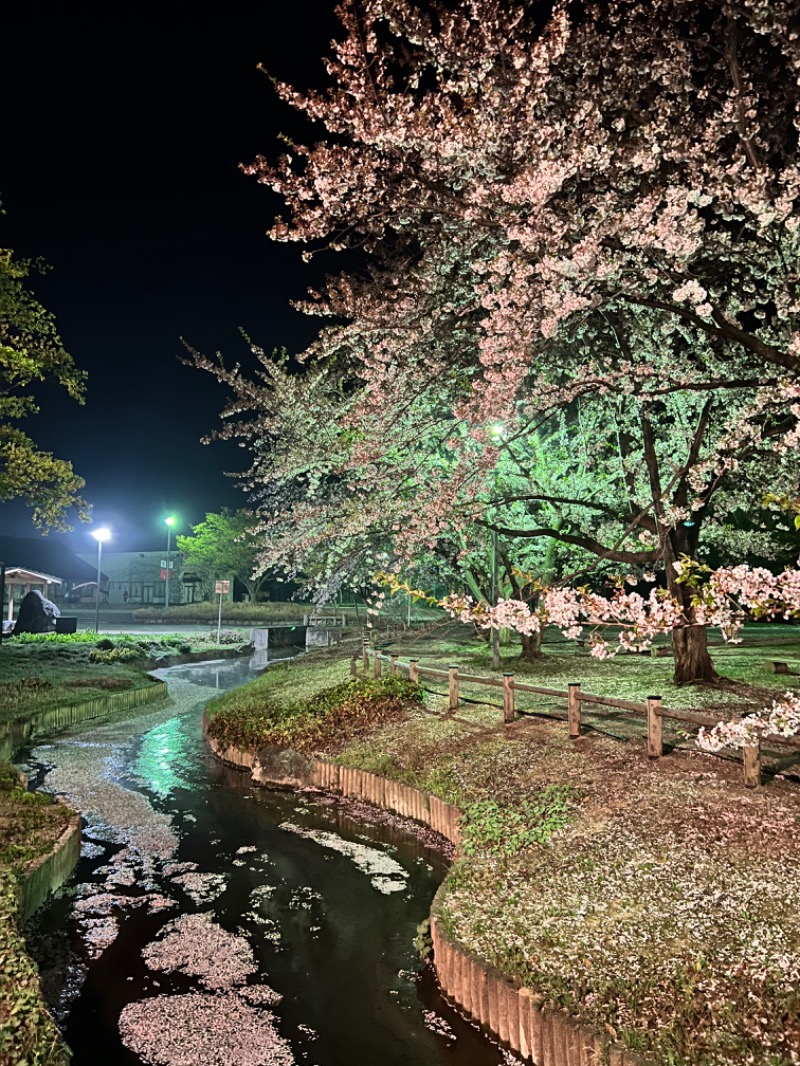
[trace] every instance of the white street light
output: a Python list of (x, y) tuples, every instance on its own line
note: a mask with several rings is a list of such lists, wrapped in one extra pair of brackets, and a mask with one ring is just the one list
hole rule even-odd
[(97, 566), (96, 595), (96, 605), (95, 632), (99, 634), (99, 617), (100, 595), (102, 544), (111, 539), (111, 531), (106, 527), (101, 527), (91, 531), (91, 535), (96, 539), (98, 547)]
[(165, 592), (165, 610), (168, 610), (170, 602), (170, 545), (171, 529), (176, 520), (174, 516), (167, 516), (164, 521), (167, 526), (167, 545), (166, 568), (166, 575), (165, 579), (166, 583)]

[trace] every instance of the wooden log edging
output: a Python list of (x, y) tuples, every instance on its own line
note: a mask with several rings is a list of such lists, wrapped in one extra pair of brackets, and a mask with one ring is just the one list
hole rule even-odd
[(86, 721), (102, 717), (112, 713), (161, 701), (167, 698), (167, 683), (157, 679), (153, 679), (146, 687), (111, 692), (104, 696), (83, 702), (54, 708), (34, 714), (26, 718), (19, 718), (0, 726), (0, 760), (12, 760), (17, 750), (35, 738)]
[(33, 861), (24, 868), (19, 878), (18, 894), (17, 892), (20, 921), (24, 924), (46, 900), (50, 894), (58, 889), (71, 875), (80, 857), (81, 839), (81, 819), (78, 813), (74, 812), (68, 823), (49, 852)]
[[(482, 1026), (518, 1055), (535, 1066), (600, 1066), (607, 1062), (619, 1066), (653, 1066), (652, 1061), (630, 1051), (560, 1007), (546, 1001), (533, 990), (516, 984), (500, 971), (471, 952), (446, 931), (441, 915), (442, 902), (446, 889), (446, 880), (437, 890), (430, 912), (435, 974), (443, 994), (470, 1019)], [(457, 846), (460, 842), (460, 810), (435, 796), (386, 777), (319, 758), (304, 758), (295, 752), (287, 753), (292, 765), (293, 782), (356, 799), (423, 823)], [(287, 785), (287, 776), (269, 781), (264, 773), (275, 749), (268, 749), (269, 755), (246, 753), (232, 746), (224, 747), (207, 734), (208, 717), (204, 716), (203, 730), (213, 754), (223, 762), (241, 769), (250, 769), (255, 785)], [(298, 774), (298, 758), (305, 762), (305, 769)]]

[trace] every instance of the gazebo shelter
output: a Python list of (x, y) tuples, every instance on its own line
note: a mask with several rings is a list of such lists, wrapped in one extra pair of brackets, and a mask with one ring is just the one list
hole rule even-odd
[(11, 567), (5, 571), (5, 584), (8, 589), (8, 606), (7, 619), (11, 621), (13, 616), (15, 597), (15, 590), (24, 590), (18, 593), (19, 599), (33, 588), (37, 587), (41, 589), (45, 598), (50, 598), (50, 586), (63, 584), (62, 580), (54, 576), (18, 567)]

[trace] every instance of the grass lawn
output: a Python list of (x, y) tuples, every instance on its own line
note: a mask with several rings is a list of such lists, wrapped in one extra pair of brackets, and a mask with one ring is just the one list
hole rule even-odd
[[(224, 602), (222, 606), (222, 625), (262, 624), (288, 622), (301, 622), (304, 616), (316, 614), (330, 616), (344, 617), (348, 626), (364, 626), (368, 619), (365, 606), (317, 607), (312, 603), (292, 602), (259, 603), (255, 604), (243, 602)], [(219, 616), (219, 601), (213, 603), (205, 602), (170, 607), (167, 613), (163, 607), (157, 606), (136, 609), (133, 616), (136, 622), (166, 621), (175, 624), (203, 623), (216, 624)], [(407, 605), (401, 601), (392, 601), (381, 613), (381, 624), (406, 621), (408, 617)], [(443, 610), (413, 603), (411, 616), (414, 622), (442, 619), (446, 617)]]
[[(563, 723), (564, 701), (530, 699), (534, 713), (504, 727), (496, 690), (465, 691), (469, 701), (449, 713), (443, 684), (424, 681), (424, 704), (407, 703), (403, 714), (349, 737), (334, 732), (319, 744), (321, 751), (342, 763), (391, 776), (457, 804), (464, 812), (465, 844), (445, 883), (442, 917), (451, 932), (473, 952), (662, 1066), (790, 1066), (800, 1059), (800, 791), (787, 766), (754, 791), (743, 788), (740, 762), (697, 752), (690, 738), (675, 737), (676, 748), (655, 763), (647, 760), (642, 717), (620, 711), (595, 709), (585, 735), (572, 742)], [(666, 706), (702, 708), (729, 714), (760, 706), (798, 683), (796, 676), (768, 674), (763, 663), (776, 659), (800, 668), (800, 631), (794, 627), (757, 625), (746, 630), (743, 645), (713, 648), (718, 669), (731, 680), (721, 685), (679, 689), (672, 685), (670, 659), (630, 655), (599, 663), (584, 649), (554, 640), (536, 663), (521, 663), (514, 648), (503, 649), (503, 669), (556, 689), (577, 680), (587, 692), (637, 700), (660, 693)], [(226, 696), (221, 713), (262, 712), (267, 702), (315, 694), (346, 677), (348, 666), (308, 661)], [(490, 674), (490, 653), (466, 628), (450, 627), (437, 639), (398, 641), (388, 650), (433, 667), (459, 666), (465, 673)]]
[[(146, 687), (150, 682), (145, 672), (155, 659), (171, 659), (187, 652), (207, 651), (211, 658), (220, 648), (216, 643), (216, 633), (205, 635), (118, 635), (107, 637), (88, 632), (71, 635), (54, 635), (5, 639), (0, 647), (0, 723), (60, 707), (80, 704), (117, 690)], [(224, 646), (229, 650), (233, 642), (246, 641), (247, 637), (232, 634)]]

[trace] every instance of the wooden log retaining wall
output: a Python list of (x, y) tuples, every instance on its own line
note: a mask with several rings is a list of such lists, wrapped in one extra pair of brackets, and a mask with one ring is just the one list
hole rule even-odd
[(431, 910), (431, 929), (436, 973), (442, 992), (474, 1022), (492, 1032), (519, 1057), (538, 1066), (600, 1066), (604, 1063), (612, 1063), (616, 1066), (647, 1066), (649, 1060), (626, 1049), (567, 1011), (545, 1000), (533, 990), (515, 983), (500, 971), (468, 951), (448, 934), (439, 914), (441, 887)]
[(165, 682), (154, 679), (146, 687), (112, 692), (104, 696), (73, 705), (58, 707), (38, 713), (24, 719), (20, 718), (0, 726), (0, 759), (11, 760), (18, 749), (38, 736), (61, 730), (78, 723), (107, 716), (112, 713), (164, 700), (167, 696), (167, 686)]
[(45, 901), (51, 893), (58, 889), (69, 877), (77, 864), (80, 855), (81, 839), (81, 822), (80, 815), (75, 813), (49, 852), (26, 866), (20, 877), (18, 890), (19, 912), (21, 922), (26, 922)]

